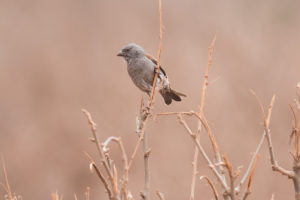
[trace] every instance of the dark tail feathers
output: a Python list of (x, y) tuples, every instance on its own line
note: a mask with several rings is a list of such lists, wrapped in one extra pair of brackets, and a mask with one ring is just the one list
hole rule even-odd
[(172, 103), (172, 100), (179, 101), (181, 101), (181, 96), (184, 97), (186, 97), (186, 95), (175, 91), (170, 88), (171, 89), (164, 89), (160, 90), (160, 92), (163, 97), (166, 104), (168, 105)]

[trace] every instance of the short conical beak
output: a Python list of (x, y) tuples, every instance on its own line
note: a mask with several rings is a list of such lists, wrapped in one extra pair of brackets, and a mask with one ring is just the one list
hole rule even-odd
[(116, 55), (119, 56), (123, 56), (123, 54), (124, 53), (120, 52)]

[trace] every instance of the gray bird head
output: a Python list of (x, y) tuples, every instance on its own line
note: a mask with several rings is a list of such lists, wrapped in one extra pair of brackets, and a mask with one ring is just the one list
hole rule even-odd
[(144, 50), (139, 46), (133, 43), (131, 44), (129, 44), (124, 47), (117, 55), (117, 56), (121, 56), (125, 58), (128, 62), (131, 59), (135, 58), (144, 57), (146, 54)]

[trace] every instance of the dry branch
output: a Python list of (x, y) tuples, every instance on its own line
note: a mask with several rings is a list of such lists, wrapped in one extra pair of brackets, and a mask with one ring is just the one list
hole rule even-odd
[[(212, 57), (216, 39), (216, 34), (213, 39), (209, 48), (208, 59), (206, 70), (203, 83), (201, 95), (201, 100), (199, 108), (199, 115), (202, 115), (204, 107), (206, 94), (206, 90), (209, 82), (208, 81), (209, 73), (211, 68), (212, 62)], [(195, 146), (194, 157), (192, 164), (193, 168), (192, 176), (191, 191), (190, 196), (190, 200), (194, 200), (196, 183), (196, 177), (198, 173), (197, 168), (199, 150)], [(198, 140), (200, 140), (200, 133), (202, 128), (202, 124), (199, 120), (198, 125), (198, 126), (196, 138)]]
[[(292, 105), (291, 107), (295, 122), (293, 127), (292, 134), (290, 137), (290, 140), (294, 138), (294, 143), (295, 141), (294, 147), (295, 151), (294, 149), (293, 159), (294, 157), (293, 169), (291, 170), (287, 170), (282, 167), (279, 165), (277, 160), (276, 160), (270, 132), (269, 124), (270, 116), (266, 117), (263, 110), (262, 110), (264, 121), (264, 130), (266, 135), (269, 151), (270, 156), (270, 160), (272, 167), (272, 171), (276, 171), (289, 178), (293, 180), (294, 187), (295, 193), (295, 198), (296, 200), (300, 200), (300, 168), (299, 151), (298, 145), (299, 141), (299, 131), (297, 126), (298, 124), (298, 115)], [(274, 95), (268, 110), (269, 115), (271, 113), (275, 97)], [(296, 107), (299, 103), (298, 99), (296, 100)], [(298, 89), (298, 84), (297, 87)]]
[(186, 131), (191, 137), (195, 143), (196, 146), (203, 156), (207, 162), (209, 166), (212, 170), (213, 172), (216, 176), (224, 189), (224, 190), (228, 191), (229, 188), (228, 188), (227, 184), (223, 178), (222, 177), (222, 176), (216, 168), (216, 167), (210, 159), (206, 153), (204, 149), (198, 140), (196, 139), (195, 135), (191, 130), (184, 119), (181, 113), (177, 114), (178, 119), (180, 123), (181, 124), (182, 124)]
[(5, 163), (2, 153), (1, 155), (1, 159), (3, 171), (5, 179), (5, 184), (1, 183), (1, 185), (4, 189), (6, 192), (8, 196), (9, 200), (14, 200), (11, 190), (8, 180), (7, 172), (6, 170)]
[(218, 193), (216, 188), (212, 182), (209, 178), (205, 176), (201, 176), (200, 179), (205, 179), (208, 183), (213, 192), (215, 199), (216, 200), (220, 199), (218, 197)]
[(248, 183), (245, 191), (242, 197), (242, 200), (246, 200), (246, 198), (250, 195), (251, 191), (250, 189), (251, 187), (253, 177), (257, 162), (258, 158), (258, 156), (257, 154), (254, 161), (254, 165), (253, 163), (252, 167), (248, 181)]
[[(141, 193), (142, 198), (146, 200), (150, 200), (150, 167), (149, 160), (150, 150), (148, 146), (148, 136), (146, 132), (145, 131), (145, 126), (147, 122), (149, 116), (152, 110), (153, 105), (155, 96), (157, 80), (160, 68), (160, 61), (162, 46), (162, 26), (163, 28), (162, 21), (162, 4), (161, 0), (159, 0), (159, 46), (157, 56), (157, 64), (155, 68), (155, 74), (152, 87), (151, 94), (150, 94), (148, 107), (145, 109), (143, 109), (143, 102), (142, 104), (140, 114), (138, 118), (137, 119), (137, 134), (138, 132), (140, 138), (136, 147), (135, 150), (137, 150), (142, 140), (143, 144), (144, 158), (144, 167), (145, 175), (144, 190), (142, 194)], [(135, 152), (132, 157), (133, 159), (135, 154)]]
[(95, 170), (97, 175), (100, 179), (104, 186), (108, 194), (109, 199), (112, 199), (112, 193), (110, 187), (109, 189), (109, 185), (103, 174), (102, 174), (100, 170), (96, 164), (94, 160), (89, 154), (85, 152), (85, 154), (89, 160), (90, 162), (90, 169), (92, 173), (93, 171), (92, 172), (93, 168)]
[[(107, 174), (108, 174), (110, 185), (111, 183), (111, 188), (110, 190), (111, 192), (109, 196), (111, 200), (119, 200), (120, 198), (120, 194), (118, 188), (118, 183), (115, 179), (115, 173), (114, 168), (111, 164), (110, 158), (105, 153), (104, 149), (100, 143), (97, 133), (96, 124), (93, 120), (90, 113), (87, 110), (83, 109), (82, 111), (86, 117), (90, 126), (92, 134), (93, 134), (93, 141), (95, 142), (96, 146), (97, 147), (101, 162), (105, 169)], [(98, 167), (95, 167), (96, 165), (94, 160), (90, 157), (89, 157), (93, 166), (102, 182), (104, 183), (103, 179), (101, 178), (101, 174), (103, 178), (104, 177), (101, 173)], [(109, 191), (107, 186), (105, 186), (107, 193)]]
[[(235, 200), (234, 183), (236, 176), (235, 178), (234, 172), (232, 166), (229, 161), (228, 156), (226, 154), (223, 156), (224, 164), (224, 165), (227, 170), (229, 175), (230, 187), (230, 191), (227, 191), (227, 195), (230, 196), (231, 200)], [(226, 192), (225, 195), (222, 196), (226, 196)]]

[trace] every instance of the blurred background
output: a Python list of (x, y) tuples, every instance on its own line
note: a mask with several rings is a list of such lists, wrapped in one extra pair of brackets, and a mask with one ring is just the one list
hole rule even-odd
[[(133, 84), (128, 76), (125, 62), (116, 55), (123, 46), (132, 42), (139, 44), (149, 53), (156, 57), (159, 41), (158, 1), (120, 0), (40, 0), (17, 1), (13, 0), (0, 0), (0, 149), (5, 159), (9, 180), (13, 191), (27, 199), (51, 199), (51, 192), (57, 191), (63, 195), (63, 199), (73, 199), (75, 192), (79, 199), (84, 199), (84, 191), (88, 185), (91, 189), (91, 200), (107, 198), (103, 187), (96, 175), (89, 172), (89, 163), (82, 151), (86, 151), (97, 158), (96, 148), (89, 140), (91, 133), (86, 120), (81, 111), (82, 107), (90, 111), (98, 127), (100, 137), (102, 141), (112, 135), (122, 137), (128, 156), (132, 153), (137, 140), (135, 129), (135, 118), (139, 111), (140, 100), (143, 95)], [(284, 167), (290, 169), (292, 165), (288, 142), (292, 121), (292, 115), (288, 106), (296, 96), (295, 87), (300, 78), (300, 24), (299, 1), (260, 0), (244, 1), (217, 1), (191, 0), (185, 1), (163, 0), (163, 18), (164, 30), (161, 62), (169, 77), (172, 87), (188, 96), (181, 102), (166, 106), (159, 95), (156, 99), (154, 112), (197, 110), (200, 100), (202, 83), (208, 56), (208, 48), (215, 34), (217, 38), (210, 77), (211, 83), (208, 88), (205, 112), (222, 153), (227, 153), (234, 168), (243, 165), (242, 174), (246, 168), (263, 132), (261, 113), (258, 104), (248, 89), (253, 89), (261, 99), (264, 105), (268, 105), (273, 94), (277, 94), (271, 122), (271, 129), (273, 141), (279, 163)], [(194, 149), (193, 143), (175, 117), (160, 117), (157, 123), (150, 120), (146, 128), (150, 136), (151, 158), (151, 186), (153, 198), (157, 189), (164, 192), (166, 199), (189, 199)], [(294, 199), (293, 183), (285, 177), (271, 171), (266, 144), (262, 149), (253, 182), (252, 193), (249, 199), (270, 199), (274, 193), (276, 199)], [(143, 155), (139, 153), (130, 172), (130, 189), (137, 200), (143, 185)], [(207, 184), (197, 180), (196, 199), (212, 199), (212, 193)], [(199, 156), (199, 174), (208, 176), (218, 184), (203, 158)], [(211, 156), (212, 150), (204, 132), (201, 141)], [(121, 161), (117, 149), (113, 144), (111, 153), (118, 165)], [(190, 126), (195, 129), (197, 125), (196, 120), (189, 119)], [(3, 172), (0, 171), (0, 182), (4, 182)], [(1, 189), (0, 196), (6, 194)]]

